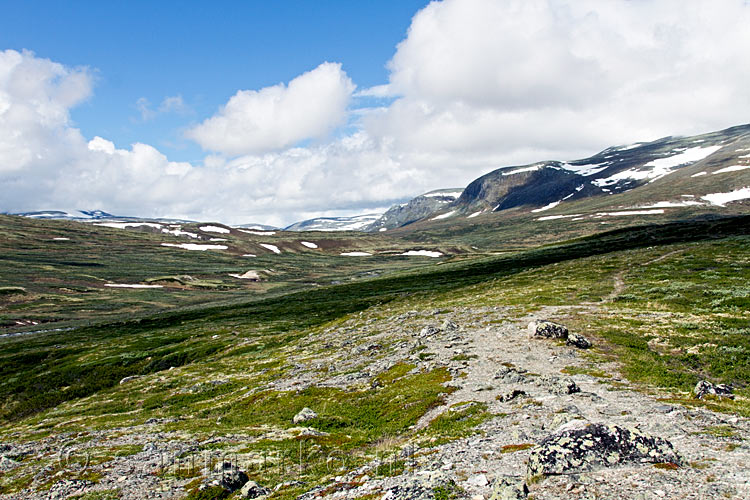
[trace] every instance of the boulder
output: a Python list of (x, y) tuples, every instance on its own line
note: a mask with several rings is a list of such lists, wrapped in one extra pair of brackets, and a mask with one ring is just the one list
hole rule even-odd
[(209, 478), (206, 484), (208, 486), (217, 486), (229, 491), (229, 492), (233, 492), (243, 487), (243, 485), (247, 483), (249, 479), (246, 473), (242, 471), (237, 467), (229, 462), (224, 462), (217, 465), (214, 470), (214, 477)]
[[(432, 500), (438, 498), (456, 498), (458, 488), (453, 480), (444, 473), (439, 471), (423, 471), (413, 475), (403, 475), (391, 483), (390, 482), (381, 499), (384, 500)], [(440, 497), (436, 492), (440, 491)]]
[(565, 425), (541, 441), (537, 447), (533, 449), (527, 464), (527, 476), (551, 475), (581, 472), (628, 463), (672, 463), (680, 466), (682, 460), (674, 450), (671, 443), (666, 439), (645, 434), (638, 430), (600, 423), (574, 422)]
[(587, 349), (591, 347), (592, 343), (587, 338), (580, 334), (576, 333), (569, 333), (566, 343), (568, 345), (582, 349)]
[(538, 379), (537, 384), (540, 386), (545, 388), (552, 393), (558, 395), (567, 395), (580, 392), (580, 389), (572, 379), (564, 377), (560, 377), (549, 375), (543, 375)]
[(440, 333), (440, 329), (432, 325), (428, 325), (423, 328), (422, 329), (419, 334), (419, 337), (423, 338), (426, 337), (432, 336), (436, 334)]
[(249, 481), (239, 490), (239, 498), (252, 499), (263, 497), (270, 494), (273, 491), (260, 485), (254, 481)]
[(121, 385), (140, 378), (142, 377), (139, 375), (131, 375), (133, 376), (128, 376), (121, 379), (119, 383)]
[(494, 380), (500, 380), (505, 383), (512, 383), (514, 384), (527, 382), (527, 378), (519, 371), (513, 368), (503, 366), (498, 370), (494, 376)]
[(494, 483), (492, 493), (490, 500), (523, 500), (527, 498), (529, 491), (527, 486), (523, 479), (512, 476), (499, 476)]
[(526, 396), (526, 391), (516, 389), (504, 394), (498, 395), (496, 399), (501, 402), (509, 402), (521, 396)]
[(305, 407), (298, 413), (293, 417), (293, 423), (296, 424), (303, 423), (314, 419), (318, 417), (317, 413), (311, 409), (307, 407)]
[(532, 338), (543, 338), (568, 339), (568, 328), (563, 325), (544, 320), (537, 320), (531, 322), (528, 327), (529, 335)]
[(701, 399), (708, 395), (712, 395), (718, 397), (724, 397), (734, 399), (733, 390), (731, 387), (725, 384), (719, 384), (715, 385), (708, 381), (704, 380), (698, 382), (693, 391), (696, 398)]
[(447, 319), (443, 322), (442, 327), (446, 332), (454, 332), (458, 330), (459, 329), (459, 325), (452, 321)]

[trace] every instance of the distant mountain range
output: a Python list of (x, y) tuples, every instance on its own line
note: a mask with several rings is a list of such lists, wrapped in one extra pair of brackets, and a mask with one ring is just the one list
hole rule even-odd
[[(482, 214), (526, 207), (534, 213), (563, 208), (568, 204), (580, 199), (629, 193), (633, 195), (616, 197), (619, 204), (630, 201), (634, 204), (672, 206), (709, 205), (722, 206), (727, 203), (750, 199), (750, 124), (732, 127), (721, 131), (687, 137), (667, 137), (653, 141), (610, 147), (588, 158), (570, 161), (550, 160), (525, 165), (501, 167), (471, 182), (465, 189), (453, 188), (434, 190), (392, 207), (383, 214), (369, 214), (350, 217), (320, 217), (291, 224), (283, 229), (289, 231), (355, 231), (378, 232), (405, 226), (418, 221), (441, 220), (462, 215), (471, 218)], [(14, 214), (36, 218), (88, 221), (107, 220), (141, 220), (165, 222), (192, 222), (172, 219), (149, 219), (116, 216), (100, 210), (67, 212), (54, 210)], [(239, 227), (267, 230), (278, 228), (260, 224), (246, 224)]]

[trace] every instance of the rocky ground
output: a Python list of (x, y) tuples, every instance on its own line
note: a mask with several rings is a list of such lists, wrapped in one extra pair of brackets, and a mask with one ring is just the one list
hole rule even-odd
[[(349, 388), (377, 384), (376, 375), (405, 360), (415, 365), (414, 372), (445, 366), (454, 377), (447, 385), (457, 388), (445, 396), (445, 404), (431, 410), (413, 427), (412, 436), (395, 438), (388, 448), (397, 453), (349, 470), (344, 469), (322, 486), (310, 487), (303, 498), (458, 498), (487, 499), (491, 498), (578, 499), (664, 498), (677, 499), (750, 498), (750, 419), (662, 402), (667, 394), (635, 387), (618, 377), (616, 364), (596, 365), (607, 377), (585, 374), (590, 364), (587, 351), (553, 338), (529, 338), (529, 322), (564, 315), (561, 307), (547, 307), (520, 318), (507, 309), (499, 307), (410, 311), (384, 319), (361, 316), (316, 333), (288, 348), (287, 361), (294, 367), (285, 378), (269, 382), (267, 388), (291, 390), (317, 385)], [(161, 420), (139, 426), (96, 432), (89, 435), (85, 446), (138, 446), (138, 452), (84, 465), (96, 473), (96, 480), (52, 480), (51, 489), (4, 496), (0, 498), (68, 498), (91, 491), (117, 490), (121, 498), (182, 498), (191, 479), (159, 475), (154, 472), (174, 465), (173, 460), (201, 460), (195, 450), (206, 448), (207, 440), (198, 442), (185, 433), (163, 431)], [(10, 470), (26, 457), (56, 453), (71, 467), (83, 467), (74, 436), (54, 436), (40, 441), (2, 444), (0, 469)], [(421, 432), (439, 415), (483, 404), (492, 415), (465, 437), (447, 440)], [(249, 485), (234, 495), (249, 497), (263, 496), (296, 481), (294, 466), (279, 484)], [(282, 432), (313, 436), (317, 432), (300, 418), (290, 430), (269, 429), (265, 440)], [(240, 444), (260, 437), (216, 434), (210, 442)], [(50, 480), (48, 471), (37, 471), (37, 485)], [(240, 452), (239, 469), (248, 468)], [(228, 471), (235, 476), (242, 475), (231, 466)]]

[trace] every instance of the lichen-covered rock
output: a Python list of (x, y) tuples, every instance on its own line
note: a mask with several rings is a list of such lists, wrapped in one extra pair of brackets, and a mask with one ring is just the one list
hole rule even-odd
[(438, 328), (432, 325), (428, 325), (423, 328), (422, 329), (419, 334), (419, 337), (429, 337), (438, 334), (441, 330)]
[(494, 376), (494, 379), (499, 380), (506, 383), (522, 383), (527, 382), (527, 377), (523, 375), (523, 373), (513, 368), (503, 366), (498, 370)]
[(204, 483), (206, 487), (220, 487), (230, 492), (230, 493), (240, 489), (249, 481), (247, 474), (234, 465), (228, 462), (218, 463), (214, 470), (214, 474), (210, 477)]
[(268, 495), (273, 491), (260, 485), (254, 481), (249, 481), (239, 490), (239, 498), (252, 499), (256, 499)]
[(567, 339), (569, 333), (568, 328), (563, 325), (549, 321), (541, 320), (531, 321), (528, 327), (529, 336), (532, 338), (544, 338)]
[(426, 473), (421, 473), (411, 476), (405, 476), (396, 484), (389, 487), (381, 498), (384, 500), (432, 500), (438, 498), (454, 498), (459, 490), (454, 481), (445, 474), (438, 471), (431, 471)]
[(443, 329), (448, 332), (453, 332), (458, 330), (459, 329), (459, 325), (452, 321), (447, 319), (443, 322), (442, 327)]
[(307, 407), (305, 407), (298, 413), (293, 417), (293, 423), (296, 424), (303, 423), (314, 419), (318, 417), (317, 413), (311, 409)]
[(551, 475), (592, 470), (597, 468), (610, 467), (625, 463), (673, 463), (678, 465), (683, 462), (668, 440), (645, 434), (635, 429), (607, 425), (600, 423), (587, 424), (571, 422), (555, 433), (542, 440), (530, 455), (527, 467), (527, 476)]
[(21, 464), (11, 459), (5, 456), (0, 456), (0, 471), (9, 471), (19, 466)]
[(549, 375), (542, 375), (537, 381), (538, 385), (545, 388), (552, 393), (558, 395), (567, 395), (580, 392), (580, 389), (572, 379), (564, 377), (560, 377)]
[(576, 333), (569, 333), (566, 343), (568, 345), (582, 349), (587, 349), (591, 347), (592, 343), (587, 338), (580, 334)]
[(719, 384), (715, 385), (708, 381), (703, 380), (698, 382), (693, 391), (696, 398), (701, 399), (707, 395), (711, 395), (719, 397), (726, 397), (734, 400), (733, 390), (730, 386), (723, 384)]
[(496, 480), (493, 486), (492, 494), (489, 500), (523, 500), (527, 498), (529, 491), (527, 486), (523, 479), (512, 476), (499, 476)]

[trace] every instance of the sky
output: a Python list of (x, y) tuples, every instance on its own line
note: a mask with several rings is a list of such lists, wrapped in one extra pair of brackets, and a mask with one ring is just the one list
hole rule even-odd
[(0, 1), (0, 211), (99, 209), (120, 215), (183, 218), (232, 224), (261, 223), (281, 226), (310, 217), (373, 213), (432, 189), (463, 187), (478, 176), (500, 167), (552, 159), (569, 160), (589, 156), (611, 145), (712, 131), (750, 121), (750, 3), (745, 0), (538, 0), (348, 1), (124, 2)]

